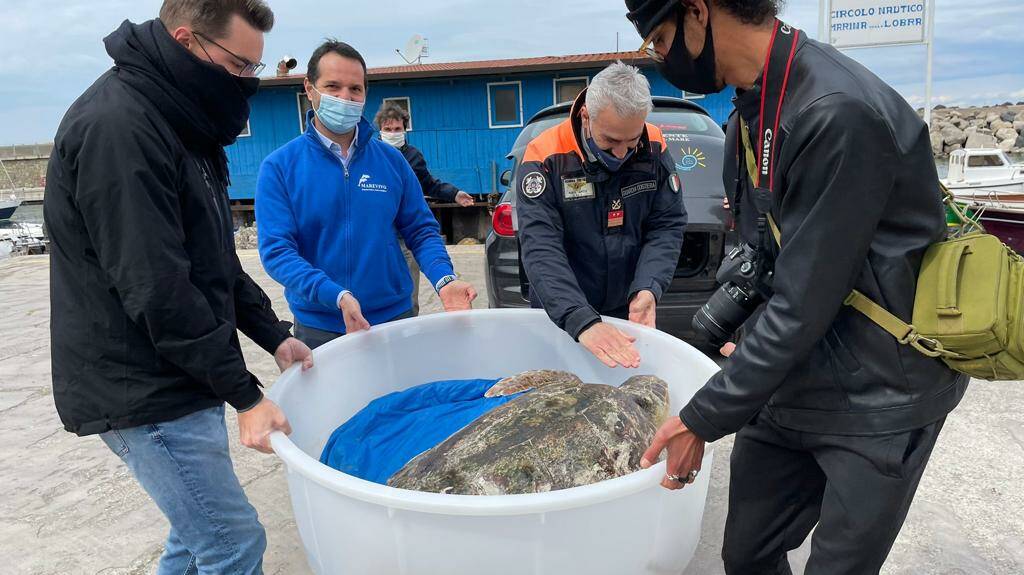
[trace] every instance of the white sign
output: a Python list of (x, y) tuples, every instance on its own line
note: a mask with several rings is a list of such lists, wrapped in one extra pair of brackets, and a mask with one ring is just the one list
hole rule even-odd
[(828, 4), (825, 24), (830, 43), (838, 48), (843, 48), (920, 43), (925, 43), (926, 15), (926, 0), (831, 0)]

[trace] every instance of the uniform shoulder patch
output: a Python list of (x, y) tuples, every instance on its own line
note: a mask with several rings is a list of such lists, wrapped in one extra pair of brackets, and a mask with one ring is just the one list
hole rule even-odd
[(677, 173), (672, 173), (669, 178), (670, 187), (674, 193), (678, 194), (681, 189), (681, 182), (679, 177)]
[(539, 172), (535, 171), (528, 174), (523, 178), (522, 185), (522, 192), (527, 198), (534, 199), (542, 195), (547, 187), (547, 181), (544, 175)]

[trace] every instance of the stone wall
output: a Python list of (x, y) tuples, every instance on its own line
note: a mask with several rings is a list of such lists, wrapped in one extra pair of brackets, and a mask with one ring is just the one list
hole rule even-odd
[[(45, 187), (45, 175), (49, 156), (52, 150), (52, 144), (5, 146), (0, 147), (0, 160), (13, 182), (15, 188), (22, 188), (33, 189)], [(0, 169), (0, 189), (10, 189), (11, 183)]]
[(1010, 153), (1024, 153), (1024, 105), (971, 108), (948, 108), (933, 110), (930, 136), (934, 154), (938, 157), (947, 156), (950, 152), (963, 148), (998, 148)]
[[(3, 160), (3, 164), (10, 176), (16, 189), (24, 188), (31, 189), (44, 187), (46, 170), (48, 159), (41, 159)], [(11, 182), (7, 180), (7, 176), (0, 171), (0, 190), (10, 188)]]

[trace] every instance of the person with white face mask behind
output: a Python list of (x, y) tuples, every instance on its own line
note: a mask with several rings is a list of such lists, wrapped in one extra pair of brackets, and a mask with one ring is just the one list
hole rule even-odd
[[(423, 154), (419, 149), (409, 144), (407, 140), (407, 133), (410, 123), (409, 113), (394, 102), (385, 102), (380, 108), (374, 118), (374, 123), (380, 131), (381, 140), (399, 150), (411, 166), (421, 186), (425, 196), (435, 198), (448, 203), (455, 203), (462, 207), (469, 207), (475, 204), (473, 197), (450, 183), (440, 181), (431, 174)], [(413, 283), (412, 303), (414, 316), (419, 314), (419, 288), (420, 270), (412, 253), (403, 242), (402, 249)]]
[(342, 335), (411, 316), (411, 282), (395, 231), (407, 244), (448, 311), (470, 309), (477, 292), (468, 283), (457, 279), (437, 224), (426, 204), (418, 180), (400, 151), (376, 138), (371, 124), (362, 117), (367, 90), (365, 61), (357, 50), (344, 43), (330, 39), (314, 51), (307, 68), (305, 88), (313, 108), (307, 114), (307, 132), (266, 157), (257, 182), (256, 205), (260, 255), (268, 274), (285, 287), (285, 294), (295, 318), (295, 335), (313, 349)]
[(407, 133), (409, 129), (410, 121), (409, 113), (394, 102), (385, 102), (377, 112), (374, 122), (380, 131), (381, 140), (400, 150), (414, 171), (422, 187), (425, 196), (466, 207), (472, 206), (475, 202), (472, 196), (453, 185), (436, 179), (429, 171), (424, 157), (421, 151), (408, 143)]

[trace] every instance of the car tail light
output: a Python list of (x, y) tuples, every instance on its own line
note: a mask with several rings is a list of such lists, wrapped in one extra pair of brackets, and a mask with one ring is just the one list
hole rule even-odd
[(512, 207), (510, 203), (503, 203), (496, 206), (492, 219), (492, 226), (495, 234), (505, 237), (514, 237), (515, 233), (512, 216)]

